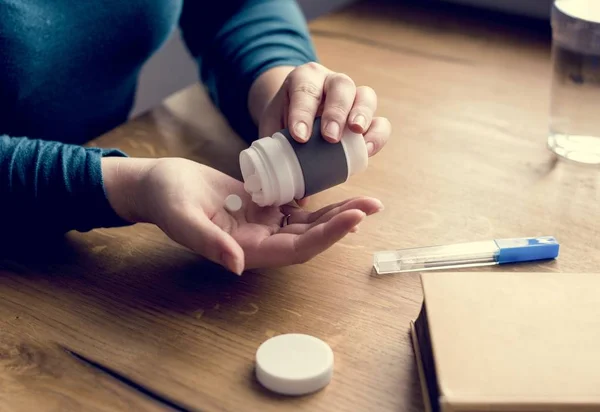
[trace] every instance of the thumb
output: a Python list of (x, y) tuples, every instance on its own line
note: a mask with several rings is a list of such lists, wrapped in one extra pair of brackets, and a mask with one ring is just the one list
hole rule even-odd
[(299, 207), (303, 208), (307, 207), (309, 203), (310, 197), (305, 197), (303, 198), (295, 200)]
[(259, 122), (258, 129), (258, 134), (257, 138), (261, 138), (271, 136), (285, 127), (284, 120), (285, 107), (281, 107), (281, 100), (276, 96), (269, 104), (262, 115)]
[(189, 213), (180, 233), (181, 240), (173, 239), (195, 252), (239, 275), (241, 275), (244, 269), (244, 252), (240, 245), (235, 241), (231, 235), (223, 230), (209, 219), (204, 213)]
[(258, 132), (260, 134), (256, 137), (260, 138), (271, 136), (276, 132), (280, 131), (283, 127), (280, 120), (275, 116), (270, 114), (266, 114), (261, 120), (259, 124)]

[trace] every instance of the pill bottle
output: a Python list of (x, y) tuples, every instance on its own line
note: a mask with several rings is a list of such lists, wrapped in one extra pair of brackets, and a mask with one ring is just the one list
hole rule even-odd
[(345, 182), (349, 177), (365, 170), (368, 164), (368, 155), (364, 137), (346, 127), (339, 142), (331, 143), (325, 140), (321, 133), (321, 118), (317, 117), (314, 122), (311, 135), (307, 143), (296, 142), (287, 129), (277, 132), (272, 136), (263, 137), (253, 142), (251, 146), (240, 153), (239, 162), (246, 192), (251, 195), (253, 202), (261, 206), (279, 206), (317, 193)]

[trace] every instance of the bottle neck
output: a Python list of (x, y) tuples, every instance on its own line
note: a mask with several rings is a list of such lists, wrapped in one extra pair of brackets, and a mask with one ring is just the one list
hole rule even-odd
[(285, 138), (277, 132), (273, 137), (268, 137), (257, 140), (251, 146), (240, 154), (240, 166), (244, 182), (244, 188), (251, 195), (254, 202), (261, 206), (282, 205), (302, 197), (304, 192), (304, 182), (301, 168), (293, 150)]

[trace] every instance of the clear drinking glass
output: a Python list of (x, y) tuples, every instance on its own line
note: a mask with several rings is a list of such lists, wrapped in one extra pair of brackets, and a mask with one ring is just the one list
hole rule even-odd
[(600, 0), (554, 0), (551, 13), (552, 35), (552, 77), (549, 133), (547, 141), (549, 148), (559, 156), (580, 163), (600, 165)]

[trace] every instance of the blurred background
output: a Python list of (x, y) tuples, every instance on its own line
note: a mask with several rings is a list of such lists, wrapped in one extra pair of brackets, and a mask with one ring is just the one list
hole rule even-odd
[[(190, 59), (180, 37), (180, 33), (176, 31), (146, 65), (141, 75), (135, 105), (131, 115), (135, 116), (159, 104), (165, 98), (171, 94), (198, 81), (195, 63)], [(552, 0), (436, 0), (440, 2), (453, 3), (490, 10), (496, 10), (500, 12), (529, 16), (538, 19), (549, 19), (549, 13)], [(357, 1), (358, 0), (297, 0), (301, 7), (307, 19), (311, 20)], [(405, 0), (389, 0), (400, 2)], [(435, 1), (430, 4), (435, 6)]]

